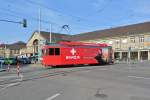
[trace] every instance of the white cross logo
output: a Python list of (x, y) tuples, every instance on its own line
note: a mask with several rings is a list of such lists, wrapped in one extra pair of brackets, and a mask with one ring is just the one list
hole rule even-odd
[(76, 51), (73, 47), (71, 51), (70, 51), (73, 56), (76, 52)]

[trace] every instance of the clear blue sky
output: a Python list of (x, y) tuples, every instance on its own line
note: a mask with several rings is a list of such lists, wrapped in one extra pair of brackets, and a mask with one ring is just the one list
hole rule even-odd
[[(92, 31), (103, 29), (131, 24), (149, 21), (150, 19), (150, 0), (0, 0), (0, 19), (10, 20), (17, 21), (22, 21), (23, 18), (26, 18), (28, 22), (28, 27), (24, 29), (21, 25), (12, 23), (0, 22), (0, 43), (7, 43), (5, 42), (11, 43), (17, 41), (28, 41), (28, 40), (32, 33), (36, 30), (38, 30), (38, 17), (39, 7), (41, 10), (41, 17), (42, 21), (41, 25), (41, 30), (45, 31), (49, 31), (50, 22), (52, 23), (53, 31), (53, 32), (57, 32), (70, 34), (75, 34)], [(64, 24), (68, 24), (70, 28), (69, 33), (67, 33), (65, 30), (61, 30), (61, 26), (66, 25)]]

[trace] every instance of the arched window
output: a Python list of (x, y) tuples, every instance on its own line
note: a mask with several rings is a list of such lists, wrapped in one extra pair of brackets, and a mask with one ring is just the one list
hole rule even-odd
[(35, 39), (33, 42), (33, 48), (34, 54), (38, 53), (38, 39)]

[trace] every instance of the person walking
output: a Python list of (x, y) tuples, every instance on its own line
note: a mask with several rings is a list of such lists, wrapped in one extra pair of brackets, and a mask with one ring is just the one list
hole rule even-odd
[(20, 64), (19, 59), (20, 58), (16, 57), (16, 64), (17, 74), (19, 78), (20, 72)]
[(10, 70), (10, 62), (8, 62), (7, 69), (8, 73)]

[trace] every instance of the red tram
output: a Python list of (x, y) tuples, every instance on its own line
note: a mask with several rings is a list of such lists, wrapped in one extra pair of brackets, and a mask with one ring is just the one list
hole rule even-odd
[(90, 43), (72, 42), (61, 42), (57, 44), (52, 44), (43, 46), (42, 49), (41, 63), (47, 67), (50, 66), (70, 65), (88, 64), (98, 64), (111, 63), (113, 62), (112, 53), (112, 47), (107, 45), (108, 44), (102, 44)]

